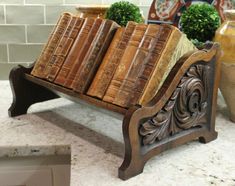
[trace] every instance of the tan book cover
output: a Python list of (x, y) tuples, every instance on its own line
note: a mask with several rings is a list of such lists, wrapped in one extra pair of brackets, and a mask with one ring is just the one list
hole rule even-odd
[(134, 91), (135, 85), (137, 80), (140, 75), (141, 71), (143, 68), (144, 62), (151, 48), (154, 44), (155, 39), (157, 38), (159, 34), (159, 30), (160, 26), (156, 24), (149, 24), (143, 38), (137, 51), (135, 56), (132, 61), (133, 64), (128, 71), (125, 78), (122, 83), (117, 93), (113, 102), (113, 104), (115, 104), (124, 107), (128, 107), (131, 105), (130, 101), (130, 97), (135, 93)]
[(57, 23), (49, 37), (47, 44), (44, 47), (38, 59), (37, 59), (33, 69), (31, 72), (31, 75), (42, 78), (45, 78), (45, 73), (44, 75), (45, 69), (57, 46), (67, 27), (70, 22), (72, 15), (69, 13), (63, 13), (60, 17)]
[(75, 19), (76, 19), (74, 24), (68, 35), (68, 38), (64, 37), (62, 40), (60, 47), (57, 48), (52, 58), (52, 62), (53, 64), (47, 77), (48, 80), (50, 81), (54, 81), (58, 73), (64, 62), (64, 61), (68, 54), (75, 40), (79, 33), (84, 22), (84, 20), (83, 18), (75, 17)]
[(83, 47), (85, 42), (86, 42), (88, 36), (95, 21), (95, 18), (86, 18), (81, 29), (81, 30), (76, 38), (73, 45), (70, 50), (68, 55), (65, 60), (62, 67), (59, 72), (55, 80), (53, 81), (57, 84), (64, 85), (69, 74), (73, 66), (76, 62), (76, 59), (78, 59)]
[(105, 80), (102, 80), (104, 75), (105, 67), (108, 66), (108, 65), (112, 58), (114, 54), (115, 50), (118, 44), (121, 39), (122, 36), (125, 29), (124, 27), (120, 27), (116, 32), (112, 41), (99, 68), (91, 85), (87, 93), (88, 95), (100, 98), (102, 98), (104, 94), (103, 91), (104, 90), (103, 85), (104, 84), (103, 81)]
[(85, 57), (89, 52), (90, 50), (88, 49), (92, 48), (92, 44), (97, 36), (98, 36), (101, 31), (103, 26), (105, 22), (105, 20), (99, 18), (97, 19), (96, 19), (92, 27), (85, 43), (83, 43), (83, 48), (82, 46), (81, 51), (80, 53), (75, 60), (75, 62), (67, 78), (66, 77), (66, 81), (64, 84), (65, 87), (69, 88), (73, 88), (72, 85), (73, 82), (76, 76), (77, 72), (81, 66), (83, 62)]
[(194, 45), (189, 41), (185, 35), (178, 30), (178, 28), (174, 27), (174, 29), (171, 35), (163, 52), (162, 53), (158, 63), (149, 79), (149, 80), (145, 87), (140, 99), (138, 103), (141, 105), (144, 105), (148, 103), (154, 97), (172, 68), (179, 59), (181, 57), (186, 53), (188, 52), (196, 49)]
[(90, 85), (94, 77), (97, 70), (100, 65), (105, 54), (111, 42), (116, 31), (119, 26), (118, 24), (111, 20), (105, 20), (104, 24), (101, 31), (99, 33), (96, 38), (93, 42), (86, 56), (79, 69), (73, 82), (72, 87), (75, 91), (81, 93), (85, 93)]
[(131, 21), (127, 24), (126, 28), (119, 28), (108, 50), (94, 79), (89, 89), (88, 94), (89, 95), (102, 99), (109, 85), (118, 65), (128, 43), (134, 31), (136, 24), (136, 23)]
[(135, 56), (141, 41), (147, 28), (147, 25), (145, 24), (137, 24), (129, 42), (126, 48), (118, 66), (115, 73), (107, 90), (103, 99), (103, 100), (108, 102), (113, 103), (114, 99), (115, 99), (116, 95), (119, 90), (122, 83), (126, 77), (127, 74), (129, 70), (133, 64), (133, 59)]
[(174, 28), (172, 26), (165, 24), (161, 25), (160, 24), (159, 32), (155, 39), (154, 38), (153, 44), (148, 54), (143, 63), (143, 65), (135, 83), (134, 87), (133, 92), (134, 93), (129, 96), (129, 103), (133, 105), (137, 104), (140, 98), (143, 93), (145, 86), (153, 72), (159, 61), (161, 55), (163, 51), (166, 46), (168, 40)]

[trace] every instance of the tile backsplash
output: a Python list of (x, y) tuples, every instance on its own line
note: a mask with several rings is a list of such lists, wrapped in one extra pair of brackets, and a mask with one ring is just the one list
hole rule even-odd
[[(61, 12), (68, 11), (77, 14), (76, 6), (82, 4), (111, 4), (119, 0), (49, 0), (0, 0), (0, 79), (7, 79), (10, 69), (14, 66), (18, 64), (28, 65), (34, 61), (40, 53), (44, 44), (47, 40), (48, 36), (51, 31)], [(146, 19), (149, 9), (150, 5), (152, 2), (152, 0), (128, 0), (131, 2), (139, 6)]]

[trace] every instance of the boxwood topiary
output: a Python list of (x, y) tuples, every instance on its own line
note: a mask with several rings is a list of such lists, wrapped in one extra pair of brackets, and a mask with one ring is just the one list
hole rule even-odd
[(143, 22), (142, 15), (141, 15), (139, 7), (129, 2), (125, 1), (119, 1), (121, 2), (117, 2), (111, 5), (109, 9), (108, 9), (106, 13), (105, 18), (108, 19), (112, 20), (116, 22), (120, 25), (122, 26), (126, 26), (127, 22), (130, 21), (134, 21), (138, 23)]
[(202, 3), (198, 4), (195, 4), (191, 5), (185, 12), (184, 11), (181, 17), (180, 24), (182, 31), (186, 34), (189, 39), (196, 39), (200, 42), (204, 42), (208, 40), (212, 40), (214, 36), (216, 30), (220, 25), (220, 17), (216, 9), (212, 6), (206, 3)]

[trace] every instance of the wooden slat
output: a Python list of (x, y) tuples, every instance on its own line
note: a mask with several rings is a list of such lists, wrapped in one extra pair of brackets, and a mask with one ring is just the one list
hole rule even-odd
[(31, 82), (32, 82), (46, 88), (55, 93), (61, 97), (65, 97), (73, 101), (78, 102), (80, 101), (78, 100), (82, 100), (93, 105), (104, 108), (111, 111), (119, 113), (125, 115), (128, 109), (120, 107), (103, 101), (86, 95), (77, 93), (70, 89), (52, 83), (42, 79), (40, 79), (29, 74), (25, 74), (25, 76), (24, 78)]

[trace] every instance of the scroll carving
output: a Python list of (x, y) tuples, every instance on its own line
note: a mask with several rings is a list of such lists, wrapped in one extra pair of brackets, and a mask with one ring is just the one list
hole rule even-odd
[(166, 137), (171, 136), (183, 130), (186, 130), (195, 127), (199, 127), (206, 124), (207, 120), (206, 113), (207, 115), (208, 99), (207, 101), (208, 93), (208, 79), (210, 75), (210, 67), (203, 65), (193, 65), (187, 72), (183, 77), (171, 97), (162, 109), (155, 115), (140, 125), (139, 133), (142, 138), (143, 145), (148, 145), (161, 140)]

